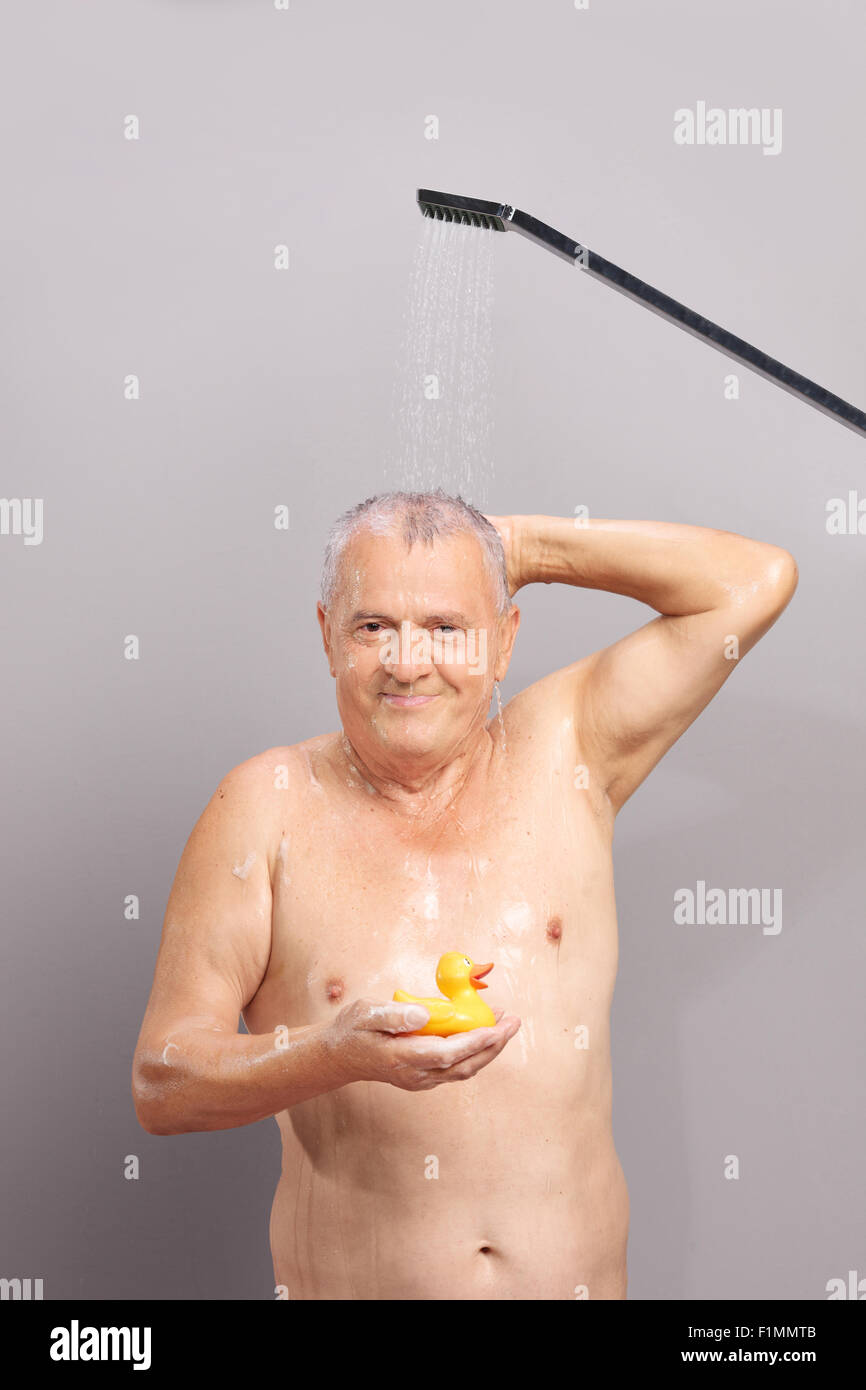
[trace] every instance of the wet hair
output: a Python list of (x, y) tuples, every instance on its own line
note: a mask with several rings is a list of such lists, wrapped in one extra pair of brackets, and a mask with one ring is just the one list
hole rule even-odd
[(468, 533), (476, 535), (482, 547), (484, 562), (494, 586), (498, 615), (504, 615), (511, 606), (505, 552), (500, 534), (484, 515), (459, 496), (451, 496), (440, 489), (430, 492), (389, 492), (370, 497), (344, 512), (331, 526), (326, 543), (321, 582), (321, 601), (323, 608), (328, 609), (334, 601), (338, 586), (341, 558), (348, 541), (364, 527), (377, 535), (400, 532), (408, 550), (417, 542), (432, 543), (434, 537)]

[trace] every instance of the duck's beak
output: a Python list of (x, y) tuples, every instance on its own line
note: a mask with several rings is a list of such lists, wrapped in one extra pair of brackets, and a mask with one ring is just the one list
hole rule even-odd
[(476, 989), (486, 989), (488, 986), (483, 981), (482, 977), (489, 973), (493, 969), (494, 963), (486, 964), (475, 964), (470, 971), (469, 977)]

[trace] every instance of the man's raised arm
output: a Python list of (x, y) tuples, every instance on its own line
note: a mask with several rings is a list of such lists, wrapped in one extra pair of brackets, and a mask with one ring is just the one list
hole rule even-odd
[(791, 599), (797, 584), (798, 570), (792, 555), (780, 547), (721, 530), (651, 521), (586, 520), (577, 525), (572, 518), (525, 516), (492, 519), (504, 536), (513, 590), (532, 582), (559, 582), (633, 596), (662, 615), (607, 648), (601, 649), (558, 674), (565, 698), (571, 701), (581, 745), (591, 758), (590, 775), (597, 777), (616, 811), (714, 696), (743, 655), (767, 632)]

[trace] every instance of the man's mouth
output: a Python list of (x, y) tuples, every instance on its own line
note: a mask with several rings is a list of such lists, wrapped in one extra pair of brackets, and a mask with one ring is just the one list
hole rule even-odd
[(435, 695), (414, 695), (410, 696), (391, 694), (387, 692), (382, 692), (382, 698), (389, 703), (397, 707), (413, 707), (426, 704), (438, 697)]

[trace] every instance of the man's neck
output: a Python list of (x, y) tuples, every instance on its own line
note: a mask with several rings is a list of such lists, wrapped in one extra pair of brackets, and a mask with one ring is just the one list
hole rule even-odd
[(371, 798), (375, 796), (388, 809), (408, 820), (434, 820), (451, 808), (472, 782), (487, 771), (493, 750), (493, 741), (486, 725), (481, 725), (446, 763), (431, 767), (428, 760), (408, 761), (396, 768), (364, 758), (343, 731), (338, 739), (339, 754), (350, 776), (357, 779)]

